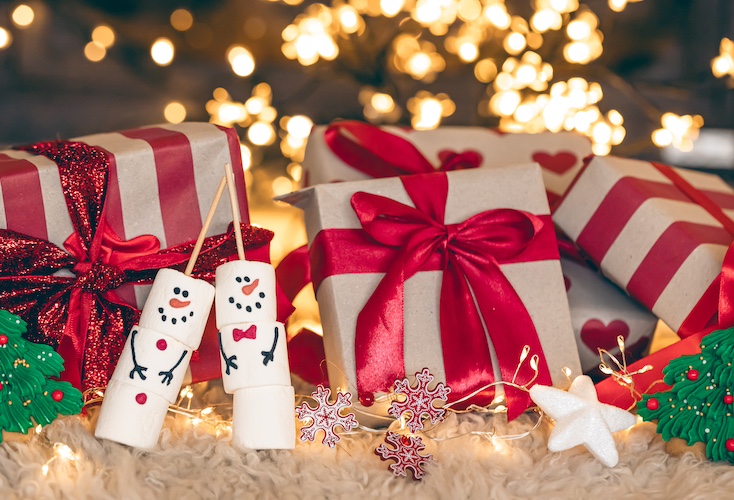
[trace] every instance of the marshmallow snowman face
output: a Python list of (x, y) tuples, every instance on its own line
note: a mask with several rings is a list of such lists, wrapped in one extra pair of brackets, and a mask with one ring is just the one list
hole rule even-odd
[(229, 325), (262, 321), (272, 322), (276, 319), (277, 312), (275, 286), (275, 271), (272, 265), (260, 262), (242, 261), (232, 261), (218, 267), (216, 271), (216, 322), (219, 329)]
[(167, 335), (192, 349), (198, 348), (214, 298), (215, 287), (202, 280), (193, 278), (173, 269), (161, 269), (157, 274), (141, 316), (139, 327), (149, 329)]
[(185, 345), (170, 337), (159, 333), (155, 331), (134, 326), (130, 333), (111, 379), (130, 384), (148, 392), (154, 393), (173, 403), (177, 397), (193, 351)]

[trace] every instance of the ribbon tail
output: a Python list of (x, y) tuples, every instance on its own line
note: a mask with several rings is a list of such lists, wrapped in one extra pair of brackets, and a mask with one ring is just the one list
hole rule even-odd
[(405, 377), (404, 355), (404, 283), (400, 272), (388, 272), (378, 286), (358, 316), (355, 340), (357, 382), (358, 392), (387, 392), (397, 379)]
[(70, 383), (75, 387), (82, 390), (82, 373), (84, 362), (84, 350), (88, 328), (92, 297), (80, 289), (71, 289), (68, 304), (66, 308), (67, 318), (62, 339), (59, 344), (57, 351), (64, 361), (65, 368), (59, 378)]
[(494, 386), (486, 388), (472, 397), (467, 398), (483, 387), (496, 381), (487, 337), (470, 289), (463, 275), (450, 260), (443, 274), (441, 290), (440, 323), (442, 350), (447, 383), (451, 389), (449, 402), (467, 399), (457, 406), (460, 410), (472, 404), (485, 406), (492, 402), (496, 390)]
[[(546, 385), (552, 385), (550, 373), (534, 323), (522, 300), (496, 263), (485, 265), (475, 265), (467, 259), (462, 264), (477, 301), (478, 306), (487, 328), (498, 362), (503, 381), (523, 386), (531, 382)], [(524, 412), (532, 403), (527, 391), (505, 384), (505, 396), (508, 415), (508, 420), (512, 420)], [(537, 376), (528, 359), (521, 363), (520, 358), (525, 345), (529, 347), (529, 356), (538, 355)]]

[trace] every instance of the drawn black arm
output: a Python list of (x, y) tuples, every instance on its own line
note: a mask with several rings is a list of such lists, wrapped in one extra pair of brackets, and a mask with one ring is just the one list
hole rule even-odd
[(220, 351), (225, 362), (226, 371), (226, 375), (230, 375), (230, 368), (234, 369), (238, 369), (238, 365), (233, 362), (237, 359), (236, 355), (232, 355), (231, 357), (227, 357), (223, 347), (222, 339), (222, 335), (221, 330), (218, 335)]
[(146, 380), (147, 376), (143, 372), (147, 371), (147, 367), (140, 366), (137, 362), (135, 351), (135, 338), (138, 333), (138, 329), (134, 329), (131, 334), (132, 335), (131, 342), (132, 357), (134, 365), (134, 367), (129, 374), (129, 378), (134, 380), (134, 377), (137, 372), (141, 380)]
[(187, 354), (189, 350), (184, 350), (181, 356), (174, 366), (168, 371), (163, 371), (159, 372), (159, 376), (163, 376), (161, 383), (164, 383), (169, 386), (173, 378), (173, 372), (181, 363)]
[(274, 361), (274, 352), (276, 348), (279, 336), (279, 328), (275, 327), (273, 344), (270, 351), (261, 351), (261, 354), (264, 356), (263, 363), (266, 367), (269, 361)]

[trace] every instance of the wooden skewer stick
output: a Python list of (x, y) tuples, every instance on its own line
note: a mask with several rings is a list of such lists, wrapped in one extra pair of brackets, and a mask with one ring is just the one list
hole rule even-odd
[(204, 242), (207, 233), (217, 207), (220, 201), (227, 183), (226, 176), (223, 176), (218, 187), (206, 218), (204, 222), (201, 230), (184, 273), (186, 276), (190, 276), (192, 272)]
[(240, 223), (240, 215), (238, 199), (235, 187), (232, 167), (230, 163), (225, 163), (225, 175), (227, 182), (232, 210), (233, 220), (238, 254), (239, 260), (245, 260), (244, 248)]

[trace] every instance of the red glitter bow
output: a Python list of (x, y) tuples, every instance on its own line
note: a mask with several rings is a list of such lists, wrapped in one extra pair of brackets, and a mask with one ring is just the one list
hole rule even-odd
[[(193, 241), (161, 251), (157, 237), (146, 235), (122, 242), (105, 221), (105, 209), (109, 170), (109, 161), (104, 151), (79, 142), (50, 142), (37, 144), (22, 149), (51, 158), (57, 165), (74, 232), (63, 244), (68, 253), (50, 242), (8, 230), (0, 230), (0, 307), (20, 316), (28, 323), (28, 340), (50, 344), (64, 359), (66, 368), (61, 377), (82, 390), (106, 385), (123, 348), (127, 333), (139, 318), (140, 311), (123, 302), (113, 290), (124, 283), (151, 283), (158, 269), (177, 266), (183, 268), (193, 247)], [(207, 238), (193, 274), (197, 278), (213, 280), (216, 267), (237, 255), (231, 227), (227, 234)], [(269, 231), (243, 225), (243, 238), (250, 247), (266, 246), (273, 234)]]

